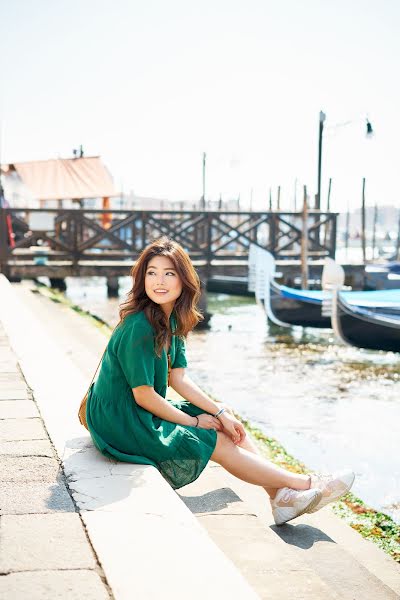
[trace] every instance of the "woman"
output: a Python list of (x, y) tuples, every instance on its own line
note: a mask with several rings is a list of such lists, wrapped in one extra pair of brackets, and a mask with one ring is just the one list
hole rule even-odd
[[(209, 398), (186, 374), (185, 337), (203, 317), (196, 308), (200, 295), (200, 282), (188, 255), (180, 245), (165, 236), (148, 245), (142, 253), (132, 269), (133, 286), (125, 302), (120, 306), (120, 321), (109, 341), (96, 382), (91, 386), (87, 406), (87, 423), (95, 446), (105, 455), (121, 461), (154, 465), (175, 490), (195, 480), (203, 470), (210, 459), (218, 463), (234, 475), (250, 483), (264, 487), (269, 496), (275, 523), (280, 525), (306, 512), (314, 512), (347, 492), (354, 481), (354, 474), (349, 470), (329, 476), (296, 474), (278, 467), (260, 456), (251, 440), (247, 437), (243, 426), (227, 408)], [(186, 401), (180, 402), (165, 399), (169, 384)]]

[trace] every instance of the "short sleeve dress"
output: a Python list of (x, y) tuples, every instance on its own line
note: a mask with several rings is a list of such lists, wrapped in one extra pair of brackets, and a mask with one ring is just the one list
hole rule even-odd
[[(105, 456), (125, 462), (154, 465), (175, 490), (194, 481), (206, 466), (215, 448), (217, 436), (216, 431), (180, 425), (161, 419), (138, 405), (135, 401), (132, 388), (143, 385), (152, 386), (158, 394), (166, 398), (168, 371), (168, 357), (164, 348), (160, 358), (155, 354), (155, 331), (142, 311), (127, 316), (110, 337), (102, 362), (98, 377), (89, 390), (86, 413), (88, 427), (95, 446)], [(173, 334), (169, 351), (172, 368), (187, 367), (184, 339)], [(172, 405), (193, 416), (205, 412), (187, 401), (180, 403), (167, 399)], [(172, 312), (170, 320), (172, 334), (176, 329), (176, 317)]]

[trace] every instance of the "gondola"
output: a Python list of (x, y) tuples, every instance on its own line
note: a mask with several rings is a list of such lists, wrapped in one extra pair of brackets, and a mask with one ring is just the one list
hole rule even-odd
[[(274, 322), (279, 321), (290, 326), (297, 326), (321, 328), (331, 328), (331, 321), (330, 316), (324, 316), (322, 311), (323, 301), (331, 299), (333, 293), (326, 291), (297, 289), (281, 285), (270, 279), (269, 319)], [(400, 289), (393, 289), (389, 290), (361, 291), (346, 291), (341, 294), (349, 305), (366, 309), (371, 312), (376, 312), (389, 315), (400, 314)]]
[[(275, 260), (271, 253), (261, 248), (251, 244), (249, 255), (249, 278), (248, 289), (255, 292), (257, 301), (263, 304), (266, 314), (271, 322), (278, 325), (287, 327), (296, 326), (331, 329), (331, 316), (329, 307), (333, 293), (326, 288), (342, 288), (344, 281), (344, 269), (331, 259), (327, 259), (322, 276), (322, 283), (325, 290), (312, 290), (298, 289), (278, 284), (275, 280), (276, 275)], [(343, 296), (350, 306), (358, 306), (372, 312), (394, 315), (400, 313), (400, 289), (360, 291), (349, 291), (343, 292)]]
[(375, 312), (348, 303), (341, 292), (335, 292), (333, 295), (332, 308), (332, 326), (337, 336), (349, 345), (372, 350), (379, 350), (400, 352), (400, 315), (392, 315)]

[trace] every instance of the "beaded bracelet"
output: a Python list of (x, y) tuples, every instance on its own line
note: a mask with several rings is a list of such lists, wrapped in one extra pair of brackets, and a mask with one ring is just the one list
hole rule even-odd
[(217, 418), (218, 417), (224, 412), (227, 410), (224, 408), (222, 408), (213, 416)]

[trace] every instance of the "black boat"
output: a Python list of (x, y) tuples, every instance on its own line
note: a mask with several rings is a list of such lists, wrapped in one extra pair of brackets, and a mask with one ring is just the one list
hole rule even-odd
[(379, 350), (400, 352), (400, 316), (395, 314), (383, 314), (353, 305), (351, 305), (346, 301), (341, 292), (336, 292), (333, 296), (332, 325), (336, 335), (349, 345), (372, 350)]
[(331, 297), (330, 293), (324, 292), (317, 290), (305, 290), (292, 288), (280, 285), (276, 282), (270, 279), (270, 305), (267, 309), (267, 314), (271, 321), (281, 325), (310, 327), (321, 328), (331, 328), (331, 321), (330, 316), (323, 316), (322, 311), (322, 301), (324, 297)]
[[(323, 301), (329, 301), (332, 297), (332, 291), (298, 289), (278, 284), (275, 280), (270, 280), (270, 289), (269, 306), (266, 310), (271, 321), (281, 324), (320, 328), (331, 328), (331, 322), (330, 315), (324, 317), (323, 306)], [(341, 292), (343, 299), (352, 307), (359, 307), (368, 311), (381, 314), (396, 315), (400, 313), (400, 289), (393, 290), (355, 291), (347, 291)]]

